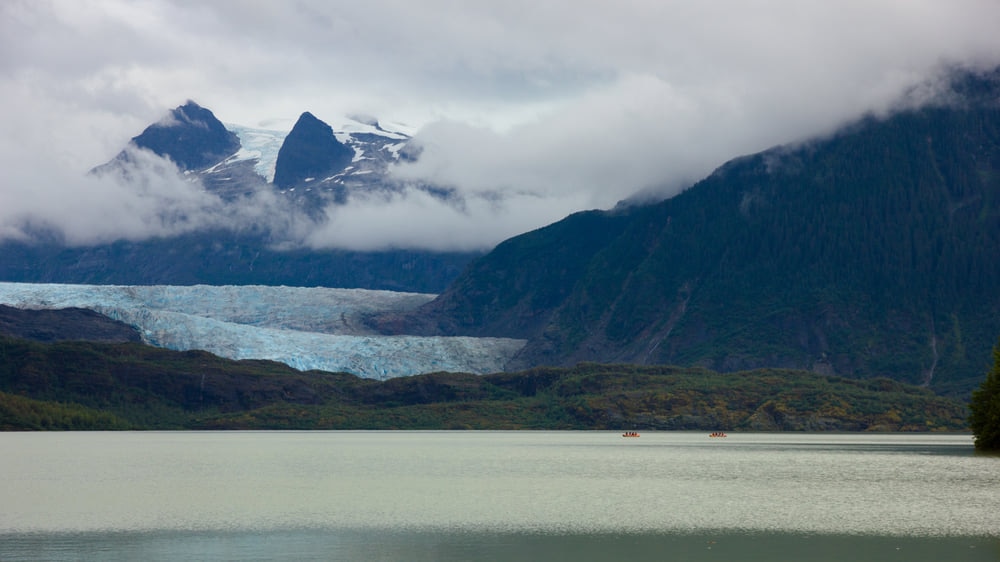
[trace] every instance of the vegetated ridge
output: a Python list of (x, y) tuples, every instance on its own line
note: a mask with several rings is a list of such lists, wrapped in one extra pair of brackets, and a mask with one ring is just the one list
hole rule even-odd
[(484, 375), (437, 373), (377, 381), (342, 373), (300, 372), (270, 361), (230, 361), (200, 351), (176, 352), (133, 343), (64, 342), (42, 343), (0, 335), (0, 430), (136, 429), (446, 429), (817, 430), (925, 431), (965, 429), (966, 406), (923, 389), (885, 379), (858, 381), (803, 372), (768, 369), (723, 375), (700, 368), (581, 364), (573, 368), (537, 368), (525, 372)]
[(133, 342), (141, 342), (141, 336), (135, 328), (124, 323), (90, 310), (79, 308), (70, 308), (55, 310), (24, 310), (0, 304), (0, 334), (12, 337), (44, 342), (81, 340), (112, 343)]

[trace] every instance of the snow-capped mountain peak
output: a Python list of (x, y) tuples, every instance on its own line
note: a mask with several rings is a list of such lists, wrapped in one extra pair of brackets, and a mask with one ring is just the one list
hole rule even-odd
[[(189, 101), (146, 129), (142, 134), (134, 138), (132, 144), (174, 161), (189, 181), (200, 181), (208, 192), (216, 194), (225, 201), (234, 201), (248, 194), (272, 190), (312, 216), (320, 217), (330, 204), (345, 204), (354, 194), (393, 193), (405, 189), (391, 175), (392, 166), (403, 159), (413, 160), (415, 152), (405, 150), (414, 130), (402, 124), (386, 124), (373, 117), (359, 115), (340, 117), (331, 124), (305, 111), (290, 130), (220, 123), (209, 110)], [(132, 164), (125, 150), (121, 156), (93, 170), (99, 175), (115, 170), (127, 178)], [(434, 197), (443, 197), (448, 191), (427, 189)], [(268, 123), (283, 123), (279, 119)]]

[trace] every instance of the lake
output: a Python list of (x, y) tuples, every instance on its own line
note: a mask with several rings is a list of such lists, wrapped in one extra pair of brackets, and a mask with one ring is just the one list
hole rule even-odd
[(0, 433), (0, 560), (379, 560), (384, 561), (551, 560), (1000, 560), (1000, 457), (975, 455), (968, 434), (731, 434), (725, 438), (709, 438), (706, 432), (650, 432), (631, 439), (612, 432), (332, 432), (150, 432)]

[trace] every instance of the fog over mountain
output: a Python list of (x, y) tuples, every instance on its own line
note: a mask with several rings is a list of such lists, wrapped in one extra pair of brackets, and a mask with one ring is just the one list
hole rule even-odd
[[(465, 4), (381, 0), (353, 4), (307, 0), (291, 4), (244, 0), (56, 1), (13, 0), (0, 4), (0, 116), (6, 128), (0, 139), (0, 240), (29, 239), (42, 234), (79, 245), (173, 235), (205, 228), (280, 228), (306, 247), (482, 249), (581, 209), (609, 207), (638, 193), (660, 198), (677, 192), (732, 157), (823, 134), (867, 112), (882, 113), (933, 97), (935, 80), (950, 65), (987, 69), (1000, 63), (1000, 4), (992, 0), (769, 1), (581, 3), (568, 1)], [(161, 160), (138, 157), (135, 178), (87, 176), (86, 171), (114, 157), (131, 138), (189, 98), (212, 110), (223, 123), (287, 132), (306, 110), (338, 130), (345, 116), (370, 115), (391, 130), (406, 131), (420, 157), (392, 168), (401, 190), (358, 195), (309, 217), (273, 211), (283, 203), (267, 190), (247, 194), (241, 205), (229, 205)], [(453, 191), (454, 198), (438, 198), (420, 187), (429, 184)]]

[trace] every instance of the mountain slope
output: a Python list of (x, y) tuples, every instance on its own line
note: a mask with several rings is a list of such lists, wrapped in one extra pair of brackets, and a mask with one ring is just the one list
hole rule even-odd
[(273, 241), (266, 233), (211, 231), (143, 241), (122, 241), (86, 247), (66, 247), (61, 244), (12, 241), (0, 245), (0, 281), (58, 283), (138, 285), (160, 284), (265, 285), (314, 286), (438, 293), (448, 285), (479, 252), (428, 252), (416, 250), (354, 251), (344, 250), (280, 249), (272, 246)]
[(829, 138), (736, 159), (676, 197), (657, 204), (579, 215), (508, 241), (472, 265), (443, 295), (423, 309), (428, 329), (530, 339), (515, 366), (575, 364), (580, 361), (694, 364), (725, 371), (762, 367), (787, 367), (855, 377), (887, 376), (950, 393), (966, 394), (981, 376), (1000, 325), (1000, 127), (1000, 72), (984, 76), (963, 75), (956, 79), (951, 103), (861, 121)]

